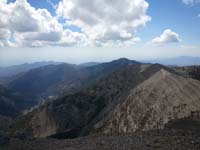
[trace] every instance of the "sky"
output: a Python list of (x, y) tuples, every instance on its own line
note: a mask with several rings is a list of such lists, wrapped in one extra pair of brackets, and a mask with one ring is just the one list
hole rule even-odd
[(200, 57), (200, 0), (119, 0), (0, 0), (0, 66), (4, 66), (24, 63), (26, 62), (47, 61), (51, 60), (56, 61), (60, 61), (72, 63), (79, 63), (92, 61), (96, 61), (100, 62), (126, 57), (130, 59), (143, 60), (158, 59), (183, 56), (191, 56)]

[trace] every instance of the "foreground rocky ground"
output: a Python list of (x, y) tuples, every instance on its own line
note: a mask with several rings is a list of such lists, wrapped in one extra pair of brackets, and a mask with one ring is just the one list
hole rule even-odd
[(140, 131), (134, 133), (128, 134), (102, 135), (91, 135), (86, 137), (82, 137), (74, 139), (66, 139), (44, 138), (39, 138), (35, 139), (26, 137), (22, 135), (18, 136), (9, 136), (0, 133), (0, 150), (156, 150), (200, 150), (200, 112), (194, 112), (189, 117), (178, 119), (168, 122), (162, 130)]
[(162, 150), (200, 150), (200, 137), (197, 133), (189, 131), (179, 130), (181, 131), (175, 130), (166, 130), (164, 131), (155, 131), (123, 135), (109, 136), (103, 136), (93, 137), (93, 136), (67, 140), (46, 139), (24, 140), (26, 141), (13, 138), (9, 142), (8, 146), (1, 149), (3, 150), (113, 150), (111, 149), (120, 150), (149, 150), (159, 149)]
[(143, 132), (141, 131), (134, 133), (130, 134), (112, 135), (113, 136), (105, 135), (97, 135), (85, 137), (74, 139), (54, 139), (50, 138), (36, 139), (28, 139), (24, 140), (23, 137), (19, 138), (7, 138), (5, 137), (1, 139), (0, 148), (2, 150), (156, 150), (154, 149), (163, 150), (200, 150), (200, 123), (199, 118), (186, 118), (180, 120), (174, 121), (167, 124), (163, 130), (155, 130)]

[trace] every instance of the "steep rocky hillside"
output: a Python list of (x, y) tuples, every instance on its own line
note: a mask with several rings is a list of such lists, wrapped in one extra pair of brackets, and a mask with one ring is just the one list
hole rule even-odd
[(80, 91), (80, 92), (66, 96), (44, 105), (30, 113), (17, 123), (17, 128), (25, 129), (30, 132), (31, 130), (31, 134), (36, 137), (44, 137), (54, 135), (54, 137), (64, 137), (68, 138), (88, 134), (93, 126), (97, 122), (101, 120), (111, 112), (116, 106), (119, 102), (123, 101), (131, 89), (132, 89), (141, 83), (160, 70), (160, 69), (166, 67), (159, 65), (144, 65), (136, 64), (134, 65), (131, 64), (124, 66), (112, 73), (108, 76), (87, 88)]
[(128, 95), (122, 103), (118, 104), (114, 111), (107, 116), (104, 120), (100, 122), (95, 125), (95, 129), (101, 132), (108, 133), (129, 133), (137, 131), (146, 130), (158, 129), (163, 128), (165, 124), (171, 120), (176, 119), (183, 118), (188, 116), (194, 111), (200, 110), (200, 82), (196, 80), (178, 75), (166, 70), (167, 69), (161, 69), (147, 80), (135, 88), (131, 90)]

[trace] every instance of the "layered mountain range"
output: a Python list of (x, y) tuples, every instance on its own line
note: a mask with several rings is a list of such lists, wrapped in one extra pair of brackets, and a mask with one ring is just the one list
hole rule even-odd
[(128, 62), (117, 68), (92, 84), (83, 88), (77, 92), (63, 96), (53, 101), (46, 103), (23, 117), (16, 124), (15, 130), (22, 130), (29, 135), (35, 137), (46, 137), (69, 138), (92, 134), (103, 133), (109, 134), (122, 133), (132, 133), (138, 131), (143, 131), (155, 129), (162, 129), (169, 121), (186, 117), (190, 115), (194, 112), (200, 110), (200, 81), (187, 77), (171, 68), (157, 64), (153, 64), (131, 63), (127, 60), (122, 59), (118, 62)]
[[(106, 63), (91, 65), (86, 65), (80, 66), (67, 64), (53, 65), (45, 66), (31, 70), (9, 83), (6, 88), (11, 88), (15, 93), (25, 95), (25, 97), (33, 96), (34, 98), (26, 99), (26, 104), (30, 99), (36, 102), (39, 96), (46, 98), (53, 95), (55, 97), (50, 101), (46, 99), (43, 103), (32, 109), (27, 113), (16, 118), (6, 131), (10, 135), (15, 137), (32, 138), (46, 138), (46, 137), (59, 139), (72, 138), (87, 136), (128, 134), (132, 133), (155, 131), (159, 130), (164, 131), (168, 128), (179, 128), (185, 118), (190, 118), (195, 116), (195, 120), (191, 121), (186, 119), (187, 128), (198, 129), (200, 115), (200, 93), (199, 66), (185, 67), (169, 67), (158, 64), (148, 64), (130, 60), (125, 58)], [(27, 106), (20, 107), (19, 103), (10, 96), (1, 94), (1, 101), (9, 103), (12, 107), (3, 111), (0, 115), (6, 116), (3, 112), (10, 109), (17, 110), (12, 117), (17, 116), (18, 112), (27, 109)], [(6, 93), (4, 89), (0, 93)], [(7, 97), (12, 100), (11, 102)]]
[(125, 59), (121, 59), (112, 62), (99, 64), (97, 65), (77, 65), (67, 64), (53, 65), (49, 65), (37, 68), (29, 71), (20, 76), (9, 83), (8, 86), (9, 87), (14, 90), (25, 95), (29, 98), (33, 98), (34, 100), (39, 101), (42, 99), (53, 98), (61, 95), (65, 95), (73, 93), (84, 87), (89, 85), (100, 79), (113, 71), (118, 68), (124, 65), (138, 63), (138, 62)]

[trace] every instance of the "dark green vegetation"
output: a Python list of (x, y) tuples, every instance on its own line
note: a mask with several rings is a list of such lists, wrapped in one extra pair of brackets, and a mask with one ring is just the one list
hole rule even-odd
[(20, 94), (6, 88), (2, 86), (0, 86), (0, 115), (8, 117), (16, 117), (18, 115), (24, 110), (31, 107), (36, 104), (35, 102), (28, 100), (27, 100), (21, 95)]
[(122, 59), (108, 63), (104, 63), (92, 66), (87, 67), (80, 65), (80, 66), (68, 64), (52, 65), (50, 65), (34, 69), (26, 73), (14, 80), (10, 82), (8, 86), (13, 89), (22, 94), (32, 98), (38, 101), (42, 99), (46, 99), (50, 96), (52, 97), (56, 97), (59, 95), (65, 95), (76, 92), (77, 91), (81, 88), (89, 85), (100, 79), (113, 71), (118, 68), (124, 65), (137, 63), (138, 62), (128, 60), (126, 59)]
[(200, 80), (200, 66), (189, 66), (185, 67), (174, 67), (176, 71), (177, 70), (179, 72), (180, 72), (186, 76), (199, 80)]

